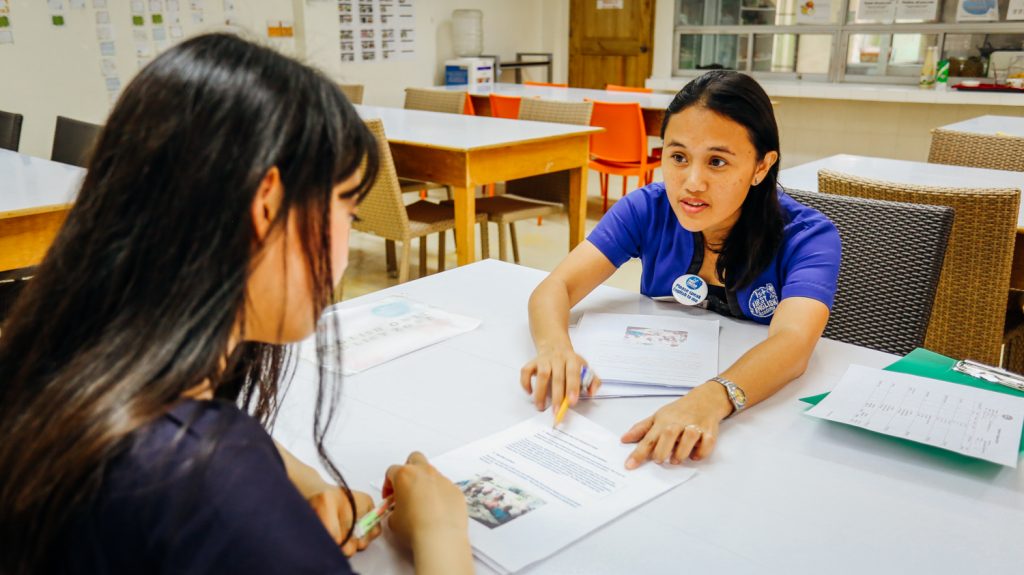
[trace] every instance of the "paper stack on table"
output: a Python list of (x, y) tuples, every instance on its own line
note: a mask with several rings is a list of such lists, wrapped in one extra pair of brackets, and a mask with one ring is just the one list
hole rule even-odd
[(1017, 467), (1024, 415), (1024, 398), (929, 378), (853, 365), (848, 370), (835, 389), (806, 413), (812, 416), (859, 427), (887, 435), (932, 446), (1011, 467)]
[[(580, 320), (571, 337), (575, 351), (584, 358), (602, 383), (594, 398), (660, 396), (680, 396), (718, 374), (718, 348), (719, 322), (715, 320), (699, 320), (679, 316), (587, 313)], [(581, 398), (592, 397), (581, 394)]]
[[(342, 337), (341, 346), (342, 365), (340, 369), (344, 375), (352, 375), (415, 351), (477, 328), (481, 320), (448, 312), (441, 309), (398, 296), (393, 296), (355, 307), (332, 306), (325, 311), (321, 318), (321, 322), (338, 320)], [(302, 358), (317, 363), (315, 346), (302, 346)], [(330, 364), (332, 352), (327, 352), (324, 359), (327, 368), (337, 370), (338, 366)], [(340, 345), (336, 342), (328, 342), (327, 346)]]
[(436, 468), (461, 488), (466, 498), (470, 516), (469, 535), (476, 557), (500, 573), (515, 572), (551, 555), (607, 523), (691, 478), (697, 471), (684, 467), (662, 467), (650, 462), (633, 471), (625, 471), (624, 462), (635, 446), (622, 444), (614, 434), (575, 412), (557, 428), (552, 428), (552, 413), (545, 412), (503, 431), (432, 459)]

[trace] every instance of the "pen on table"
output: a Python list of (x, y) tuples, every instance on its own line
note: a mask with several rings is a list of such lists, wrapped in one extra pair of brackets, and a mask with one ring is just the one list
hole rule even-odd
[[(593, 372), (589, 370), (587, 366), (583, 366), (581, 369), (581, 390), (585, 393), (589, 392), (589, 389), (594, 377)], [(561, 422), (569, 406), (568, 392), (566, 393), (556, 415), (553, 427), (557, 427)]]
[(390, 515), (394, 508), (394, 502), (393, 497), (389, 496), (383, 500), (379, 506), (362, 516), (357, 522), (353, 531), (353, 536), (358, 539), (362, 539), (386, 518)]

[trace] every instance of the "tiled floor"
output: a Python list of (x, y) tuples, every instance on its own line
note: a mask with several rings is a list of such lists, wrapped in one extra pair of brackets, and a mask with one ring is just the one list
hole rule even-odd
[[(343, 283), (343, 299), (349, 299), (397, 284), (397, 279), (387, 277), (385, 265), (385, 243), (382, 238), (353, 231), (350, 241), (350, 259)], [(568, 254), (568, 222), (564, 214), (544, 219), (542, 225), (538, 226), (536, 220), (523, 220), (516, 224), (522, 265), (550, 271)], [(637, 259), (621, 267), (605, 284), (633, 291), (639, 291), (640, 264)], [(588, 210), (587, 233), (593, 228), (601, 216), (601, 199), (596, 175), (591, 174), (588, 190)], [(428, 273), (435, 273), (437, 264), (437, 235), (432, 235), (428, 241)], [(446, 263), (449, 268), (457, 261), (450, 231), (446, 240)], [(410, 277), (416, 279), (418, 271), (418, 240), (413, 240)], [(490, 223), (491, 258), (498, 258), (497, 227)], [(621, 190), (621, 181), (616, 176), (611, 183), (611, 197), (616, 200)], [(630, 178), (630, 189), (634, 189), (636, 180)], [(511, 249), (509, 245), (508, 252), (511, 259)], [(656, 172), (656, 180), (661, 174)], [(479, 256), (479, 237), (477, 244)]]

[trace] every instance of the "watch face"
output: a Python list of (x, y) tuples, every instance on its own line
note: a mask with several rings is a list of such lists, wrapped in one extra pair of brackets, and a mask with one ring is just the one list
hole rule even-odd
[(744, 391), (735, 385), (734, 385), (729, 388), (731, 398), (733, 399), (735, 403), (741, 406), (745, 405), (747, 398)]

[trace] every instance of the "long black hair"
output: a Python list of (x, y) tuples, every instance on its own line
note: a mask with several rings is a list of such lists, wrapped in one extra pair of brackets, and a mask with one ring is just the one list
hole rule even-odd
[[(777, 194), (777, 182), (781, 154), (761, 182), (750, 189), (741, 209), (739, 219), (731, 230), (719, 252), (716, 268), (717, 275), (730, 290), (740, 289), (752, 283), (762, 271), (771, 264), (783, 240), (784, 221)], [(771, 150), (780, 155), (779, 132), (770, 99), (759, 84), (752, 77), (733, 71), (715, 70), (707, 72), (686, 84), (676, 95), (666, 110), (661, 129), (662, 139), (672, 116), (692, 106), (699, 105), (744, 126), (760, 162)]]
[[(127, 87), (111, 113), (90, 159), (87, 175), (68, 217), (34, 278), (15, 303), (0, 340), (0, 573), (46, 570), (46, 561), (76, 509), (82, 509), (98, 492), (106, 465), (126, 447), (133, 432), (164, 414), (189, 389), (209, 380), (217, 397), (234, 399), (266, 425), (273, 418), (281, 380), (292, 364), (284, 346), (250, 342), (239, 345), (225, 358), (233, 330), (244, 323), (247, 280), (259, 248), (250, 209), (256, 191), (270, 167), (278, 167), (285, 194), (272, 226), (283, 226), (291, 213), (297, 221), (313, 294), (313, 308), (287, 310), (316, 318), (332, 298), (329, 212), (333, 187), (359, 173), (359, 183), (349, 194), (362, 198), (376, 176), (378, 157), (375, 139), (335, 85), (323, 75), (272, 50), (224, 33), (193, 38), (168, 50), (143, 69)], [(338, 398), (339, 382), (321, 367), (312, 434), (322, 462), (340, 486), (346, 485), (322, 445)], [(319, 343), (332, 336), (321, 322), (317, 336)]]

